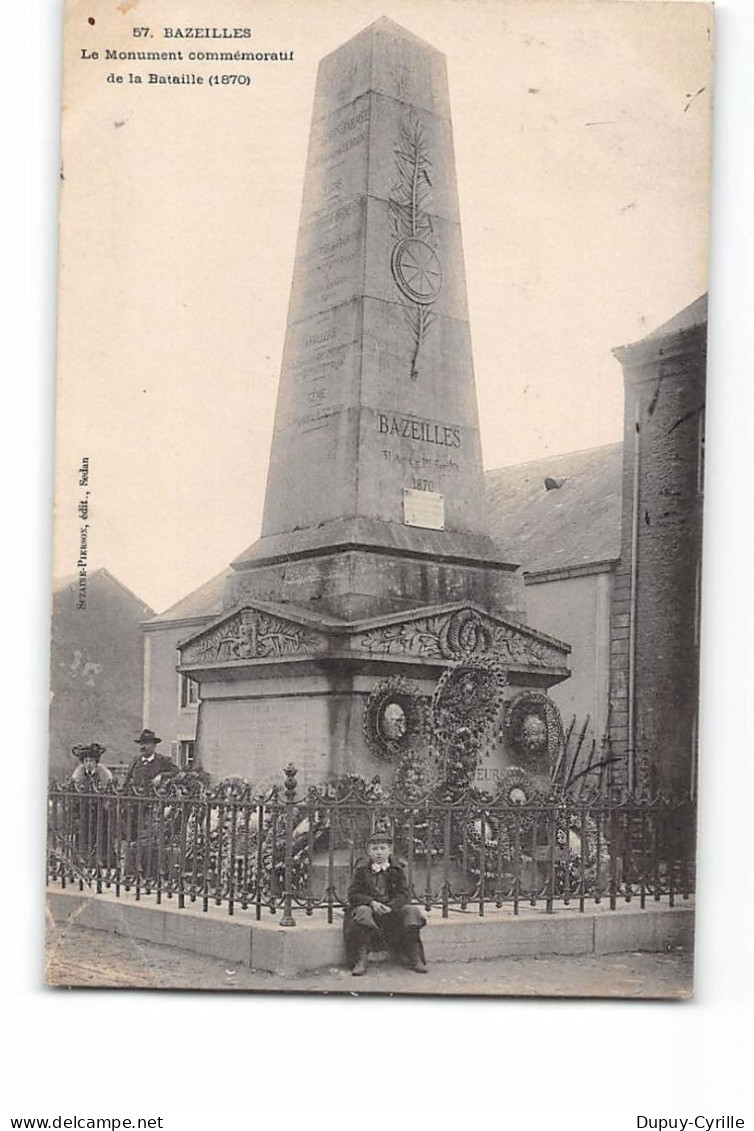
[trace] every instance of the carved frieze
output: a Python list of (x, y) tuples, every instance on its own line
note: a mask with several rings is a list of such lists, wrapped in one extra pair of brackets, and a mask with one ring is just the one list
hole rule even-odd
[(299, 624), (260, 610), (245, 609), (205, 632), (182, 648), (180, 661), (183, 665), (199, 663), (217, 663), (267, 658), (276, 658), (322, 651), (326, 646), (325, 638)]
[(500, 624), (471, 608), (464, 608), (451, 613), (440, 614), (377, 627), (354, 637), (354, 647), (372, 655), (390, 655), (459, 660), (474, 654), (493, 653), (505, 664), (560, 666), (565, 662), (564, 653), (552, 645), (512, 626)]

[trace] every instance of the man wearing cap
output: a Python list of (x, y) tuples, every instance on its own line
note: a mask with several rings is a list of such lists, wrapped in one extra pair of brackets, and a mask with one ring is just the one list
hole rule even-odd
[(417, 973), (427, 972), (420, 932), (426, 921), (419, 907), (410, 903), (407, 883), (404, 869), (391, 855), (392, 839), (388, 833), (375, 833), (367, 843), (369, 859), (357, 865), (349, 889), (344, 928), (346, 950), (354, 977), (366, 974), (369, 946), (378, 942), (381, 932), (389, 944), (406, 955), (410, 968)]
[(163, 779), (178, 773), (178, 767), (170, 758), (157, 752), (156, 747), (162, 740), (152, 730), (144, 729), (141, 734), (135, 741), (140, 747), (140, 754), (136, 756), (128, 769), (124, 783), (124, 788), (138, 787), (142, 788), (152, 783), (159, 785)]

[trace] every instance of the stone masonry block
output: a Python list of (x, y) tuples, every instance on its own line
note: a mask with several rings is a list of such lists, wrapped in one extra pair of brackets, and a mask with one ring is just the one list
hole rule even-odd
[(679, 946), (689, 947), (693, 944), (694, 924), (694, 911), (689, 908), (683, 908), (654, 910), (648, 907), (643, 911), (639, 910), (635, 913), (607, 913), (595, 919), (595, 953), (605, 954), (632, 951), (659, 952)]

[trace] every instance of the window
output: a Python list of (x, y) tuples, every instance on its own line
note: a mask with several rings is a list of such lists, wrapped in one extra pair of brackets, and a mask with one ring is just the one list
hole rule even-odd
[(182, 770), (191, 770), (195, 764), (196, 749), (195, 751), (196, 744), (194, 740), (179, 740), (178, 745), (178, 759), (179, 765)]
[(179, 676), (180, 683), (179, 687), (180, 699), (180, 706), (183, 708), (196, 705), (199, 701), (198, 688), (198, 683), (181, 673)]

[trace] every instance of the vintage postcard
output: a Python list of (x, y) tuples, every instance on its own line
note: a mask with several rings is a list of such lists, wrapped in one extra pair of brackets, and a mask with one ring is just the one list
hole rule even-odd
[(53, 605), (47, 857), (49, 985), (514, 996), (680, 998), (692, 994), (713, 15), (709, 3), (541, 0), (308, 0), (67, 0), (65, 22)]

